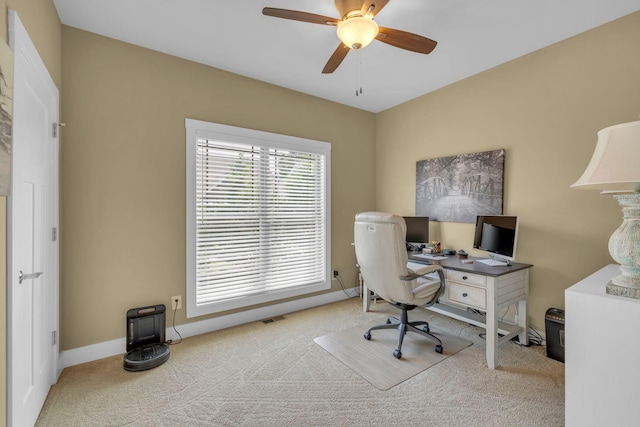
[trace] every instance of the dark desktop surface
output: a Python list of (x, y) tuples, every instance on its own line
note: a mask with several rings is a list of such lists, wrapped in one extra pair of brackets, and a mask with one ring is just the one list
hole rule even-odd
[(488, 276), (500, 276), (509, 273), (530, 268), (533, 266), (530, 264), (516, 263), (506, 266), (491, 266), (477, 262), (469, 263), (462, 263), (463, 259), (473, 260), (486, 259), (486, 257), (474, 257), (460, 258), (456, 255), (429, 254), (429, 255), (446, 257), (446, 259), (437, 260), (431, 259), (426, 259), (420, 256), (422, 252), (416, 252), (408, 251), (407, 253), (409, 260), (415, 262), (427, 265), (439, 265), (445, 268), (464, 272), (481, 274)]

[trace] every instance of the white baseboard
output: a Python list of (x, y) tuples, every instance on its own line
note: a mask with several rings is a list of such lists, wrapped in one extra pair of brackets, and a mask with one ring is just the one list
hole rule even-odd
[[(359, 296), (359, 288), (346, 288), (346, 292), (341, 290), (334, 292), (272, 305), (222, 316), (184, 324), (176, 326), (182, 337), (188, 337), (206, 333), (293, 312), (347, 299), (347, 294), (352, 297)], [(67, 350), (61, 353), (59, 366), (68, 367), (120, 354), (124, 354), (126, 349), (126, 337), (116, 339), (83, 347)], [(166, 340), (174, 340), (179, 338), (171, 326), (166, 331)]]

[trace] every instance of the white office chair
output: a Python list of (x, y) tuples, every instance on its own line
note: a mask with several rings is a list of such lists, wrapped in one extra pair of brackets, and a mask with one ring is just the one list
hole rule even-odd
[[(441, 340), (430, 333), (429, 325), (426, 321), (408, 322), (408, 312), (419, 306), (429, 306), (435, 303), (444, 290), (445, 282), (443, 269), (436, 265), (424, 267), (415, 272), (407, 268), (408, 260), (405, 241), (406, 227), (404, 219), (396, 215), (380, 212), (366, 212), (355, 215), (354, 237), (357, 262), (367, 288), (402, 311), (400, 319), (390, 316), (385, 324), (372, 327), (364, 335), (364, 339), (371, 340), (371, 331), (381, 329), (399, 329), (398, 347), (393, 354), (399, 360), (402, 356), (401, 348), (404, 336), (407, 332), (414, 332), (437, 341), (435, 352), (442, 353), (443, 349)], [(433, 272), (437, 272), (439, 280), (424, 276)]]

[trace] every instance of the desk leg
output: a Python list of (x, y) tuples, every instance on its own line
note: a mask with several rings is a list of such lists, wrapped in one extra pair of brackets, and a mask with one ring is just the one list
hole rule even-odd
[(496, 296), (493, 291), (494, 287), (492, 286), (487, 288), (487, 298), (486, 323), (485, 337), (486, 339), (486, 352), (487, 364), (490, 369), (495, 369), (496, 365), (496, 350), (498, 342), (498, 325), (496, 301)]
[(518, 302), (518, 325), (524, 330), (518, 335), (519, 343), (522, 345), (529, 346), (528, 332), (527, 307), (527, 303), (526, 299)]
[(368, 289), (365, 283), (363, 283), (362, 288), (363, 309), (364, 313), (369, 311), (370, 299), (370, 294)]
[(524, 299), (518, 302), (518, 325), (524, 329), (519, 335), (519, 340), (520, 344), (529, 346), (528, 331), (528, 322), (527, 303), (527, 299), (529, 284), (529, 275), (528, 270), (526, 270), (524, 290)]

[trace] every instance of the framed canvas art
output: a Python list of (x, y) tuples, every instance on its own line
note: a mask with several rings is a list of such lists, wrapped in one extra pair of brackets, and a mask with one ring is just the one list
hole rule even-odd
[(475, 223), (476, 215), (501, 215), (503, 207), (503, 190), (505, 149), (417, 161), (416, 166), (416, 216), (427, 216), (433, 221), (441, 221)]

